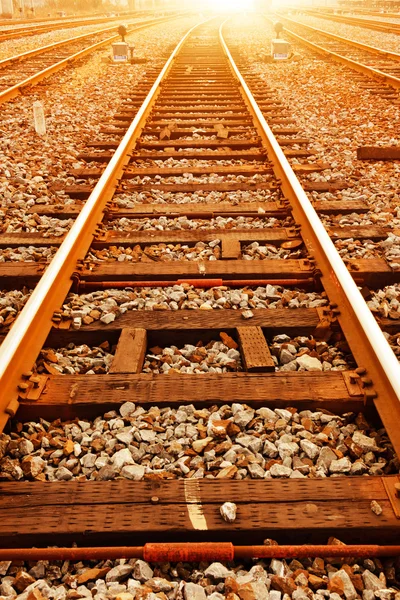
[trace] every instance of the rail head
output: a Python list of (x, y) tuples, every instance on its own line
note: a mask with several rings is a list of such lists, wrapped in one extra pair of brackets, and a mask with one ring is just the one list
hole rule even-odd
[[(386, 82), (387, 84), (396, 89), (400, 89), (400, 79), (396, 77), (374, 68), (363, 64), (327, 49), (301, 36), (286, 28), (283, 30), (289, 35), (296, 39), (321, 55), (328, 56), (334, 60), (377, 80)], [(271, 20), (265, 15), (263, 16), (268, 20)]]
[[(119, 33), (93, 44), (38, 72), (30, 76), (24, 80), (0, 92), (0, 104), (7, 102), (20, 94), (24, 87), (34, 85), (65, 67), (72, 62), (79, 60), (87, 55), (119, 38)], [(180, 17), (182, 15), (177, 15), (172, 17), (161, 17), (156, 19), (152, 19), (128, 31), (128, 35), (146, 28)], [(32, 55), (39, 53), (36, 51), (32, 51)], [(58, 44), (65, 44), (66, 41), (63, 41)], [(13, 57), (17, 59), (21, 57)]]
[[(392, 52), (379, 48), (362, 43), (355, 40), (337, 35), (322, 29), (317, 28), (288, 17), (277, 12), (276, 15), (280, 18), (287, 21), (300, 26), (317, 33), (322, 34), (326, 36), (339, 41), (370, 52), (382, 56), (386, 58), (391, 58), (394, 60), (400, 61), (400, 54), (398, 53)], [(266, 18), (272, 22), (267, 16)]]
[(51, 328), (54, 311), (60, 307), (70, 288), (77, 261), (84, 258), (94, 238), (96, 226), (101, 220), (107, 203), (112, 197), (124, 169), (130, 158), (130, 153), (140, 135), (146, 120), (160, 91), (161, 84), (171, 68), (176, 57), (187, 40), (196, 29), (212, 19), (205, 19), (189, 29), (180, 41), (165, 64), (113, 156), (64, 240), (0, 348), (0, 432), (10, 417), (14, 416), (18, 408), (19, 387), (23, 381), (23, 374), (30, 371)]
[(295, 219), (301, 226), (302, 237), (310, 254), (316, 258), (318, 267), (322, 273), (321, 279), (330, 300), (340, 307), (339, 322), (359, 367), (367, 367), (369, 376), (373, 381), (376, 398), (369, 397), (366, 389), (366, 399), (373, 400), (397, 453), (400, 453), (400, 430), (398, 426), (400, 419), (400, 365), (353, 279), (339, 254), (284, 154), (236, 64), (230, 52), (223, 33), (227, 19), (220, 27), (220, 41), (235, 76), (240, 84), (243, 96), (252, 114), (256, 126), (266, 147), (276, 175), (280, 178), (282, 191), (290, 201)]

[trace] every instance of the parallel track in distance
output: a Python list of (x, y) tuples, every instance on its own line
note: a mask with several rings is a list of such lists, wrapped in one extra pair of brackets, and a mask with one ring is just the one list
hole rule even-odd
[(289, 25), (285, 27), (285, 32), (296, 40), (313, 50), (343, 64), (376, 80), (386, 84), (386, 90), (382, 90), (382, 95), (393, 100), (395, 103), (400, 101), (399, 93), (392, 91), (400, 89), (400, 54), (370, 46), (351, 39), (345, 38), (300, 22), (279, 13), (278, 18)]
[[(119, 34), (107, 35), (116, 28), (113, 27), (65, 40), (18, 55), (0, 61), (0, 104), (7, 102), (22, 93), (24, 88), (37, 84), (54, 73), (65, 68), (95, 51), (119, 39)], [(176, 19), (179, 15), (161, 17), (138, 23), (128, 29), (128, 35), (149, 27)]]

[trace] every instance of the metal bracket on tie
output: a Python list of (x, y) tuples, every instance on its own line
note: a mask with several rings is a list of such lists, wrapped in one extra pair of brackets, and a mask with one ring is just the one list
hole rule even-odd
[(18, 396), (19, 400), (23, 400), (34, 401), (38, 400), (44, 389), (48, 380), (49, 376), (44, 374), (40, 374), (28, 372), (23, 376), (25, 380), (19, 384), (18, 389), (19, 387)]
[(343, 379), (348, 390), (349, 396), (353, 397), (364, 396), (364, 392), (363, 388), (361, 384), (361, 379), (359, 375), (354, 371), (343, 371), (342, 373)]

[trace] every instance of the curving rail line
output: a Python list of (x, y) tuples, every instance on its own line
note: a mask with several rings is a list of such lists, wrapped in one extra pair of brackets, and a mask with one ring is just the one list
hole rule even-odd
[[(400, 54), (373, 47), (308, 25), (279, 14), (279, 18), (293, 26), (295, 30), (284, 28), (287, 34), (319, 53), (329, 57), (347, 66), (379, 81), (383, 81), (392, 87), (398, 89), (400, 88)], [(298, 34), (303, 31), (308, 32), (308, 38)]]
[[(85, 56), (120, 38), (118, 34), (112, 36), (102, 37), (108, 32), (116, 30), (116, 26), (58, 42), (17, 55), (0, 61), (0, 105), (21, 94), (25, 87), (35, 85), (56, 72), (79, 60)], [(173, 16), (151, 19), (129, 29), (127, 34), (131, 34), (145, 28), (178, 18), (179, 14)], [(16, 66), (11, 72), (7, 68)], [(94, 41), (99, 36), (101, 37), (100, 41)], [(91, 42), (87, 47), (87, 39)], [(56, 51), (53, 59), (52, 51)], [(74, 47), (71, 54), (70, 46)], [(60, 61), (60, 54), (64, 56)], [(62, 47), (61, 54), (58, 50)], [(36, 71), (32, 76), (32, 70)]]

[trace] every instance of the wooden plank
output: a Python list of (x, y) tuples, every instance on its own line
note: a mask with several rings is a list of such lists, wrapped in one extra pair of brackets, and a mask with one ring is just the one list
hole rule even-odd
[[(156, 191), (172, 193), (187, 193), (212, 191), (219, 192), (229, 192), (243, 190), (249, 191), (266, 190), (277, 190), (278, 186), (271, 178), (271, 182), (256, 182), (254, 183), (246, 181), (235, 183), (231, 182), (225, 183), (204, 183), (178, 184), (160, 184), (157, 182), (145, 184), (137, 184), (123, 183), (121, 188), (117, 189), (117, 193), (128, 191), (152, 192)], [(56, 184), (50, 187), (53, 192), (62, 191), (72, 198), (87, 199), (95, 187), (91, 185), (82, 185), (64, 186)], [(128, 171), (121, 177), (125, 181), (131, 177)]]
[(357, 159), (360, 160), (400, 160), (400, 146), (383, 147), (366, 146), (357, 148)]
[[(92, 244), (92, 248), (100, 248), (116, 244), (124, 246), (135, 244), (149, 245), (163, 243), (181, 243), (194, 244), (200, 241), (206, 242), (229, 237), (243, 242), (264, 241), (270, 243), (280, 243), (295, 238), (290, 234), (290, 230), (283, 228), (268, 228), (266, 229), (242, 230), (229, 231), (216, 229), (211, 230), (173, 231), (118, 231), (110, 230), (101, 238), (96, 239)], [(10, 233), (0, 234), (0, 247), (37, 246), (60, 246), (65, 236), (50, 236), (45, 238), (39, 233)]]
[(364, 239), (379, 240), (386, 239), (390, 232), (389, 228), (376, 226), (368, 226), (346, 227), (334, 226), (336, 227), (326, 227), (328, 233), (332, 238), (333, 240), (353, 238), (354, 239)]
[[(268, 182), (251, 182), (247, 181), (237, 182), (210, 183), (170, 184), (160, 184), (156, 183), (142, 184), (127, 184), (123, 182), (122, 187), (122, 191), (158, 192), (181, 193), (208, 192), (231, 192), (243, 190), (248, 191), (269, 190), (273, 191), (280, 188), (272, 179)], [(67, 187), (66, 193), (70, 194)]]
[[(388, 499), (383, 482), (392, 477), (343, 477), (339, 478), (292, 480), (255, 480), (231, 481), (197, 480), (132, 482), (124, 480), (79, 483), (75, 481), (56, 483), (37, 482), (23, 483), (8, 482), (0, 484), (0, 538), (2, 547), (38, 547), (71, 545), (73, 541), (81, 545), (140, 545), (152, 541), (228, 541), (239, 543), (250, 540), (254, 544), (261, 544), (266, 537), (272, 537), (280, 543), (304, 543), (305, 534), (309, 543), (326, 543), (327, 538), (333, 534), (347, 543), (394, 543), (398, 540), (400, 525)], [(219, 515), (219, 507), (227, 500), (233, 501), (238, 505), (237, 518), (234, 524), (227, 524)], [(384, 511), (379, 517), (370, 508), (371, 500), (377, 500)], [(192, 517), (194, 505), (201, 517), (202, 527)], [(155, 503), (150, 500), (155, 497), (159, 498)]]
[[(234, 281), (240, 281), (239, 285), (252, 285), (252, 280), (271, 282), (284, 280), (296, 280), (296, 287), (307, 287), (313, 284), (312, 267), (299, 260), (289, 260), (267, 259), (252, 261), (237, 260), (227, 261), (210, 261), (202, 263), (201, 277), (219, 279), (219, 285), (235, 285)], [(200, 274), (199, 263), (192, 263), (188, 261), (180, 261), (168, 263), (135, 263), (133, 271), (131, 263), (120, 263), (116, 261), (95, 264), (91, 269), (83, 269), (81, 273), (82, 281), (80, 288), (81, 293), (85, 293), (85, 282), (108, 281), (111, 288), (114, 282), (124, 282), (128, 285), (134, 285), (135, 281), (163, 281), (196, 283)], [(378, 288), (400, 282), (400, 270), (393, 271), (382, 257), (371, 259), (358, 259), (346, 261), (351, 274), (358, 285), (366, 285), (372, 288)], [(39, 263), (19, 263), (0, 263), (0, 275), (3, 289), (12, 289), (22, 286), (32, 287), (40, 278), (46, 265)]]
[(164, 168), (157, 167), (141, 168), (133, 168), (129, 166), (124, 173), (125, 177), (130, 177), (155, 176), (160, 175), (165, 177), (185, 175), (185, 173), (189, 173), (200, 176), (206, 174), (232, 174), (253, 176), (257, 174), (269, 174), (273, 173), (272, 167), (253, 165), (236, 165), (224, 166), (212, 165), (205, 167), (198, 167), (187, 165), (189, 166)]
[[(239, 159), (265, 161), (267, 157), (266, 152), (261, 148), (257, 149), (251, 150), (233, 150), (229, 151), (225, 150), (215, 151), (191, 151), (185, 152), (184, 159), (191, 159), (214, 160), (212, 161)], [(144, 152), (134, 151), (132, 154), (132, 160), (138, 161), (139, 160), (167, 160), (172, 157), (173, 158), (182, 159), (182, 153), (172, 150), (167, 153), (162, 151)]]
[(240, 310), (229, 309), (206, 311), (201, 310), (159, 311), (128, 311), (106, 326), (98, 321), (77, 330), (71, 328), (69, 330), (54, 328), (47, 339), (45, 345), (51, 347), (66, 346), (70, 343), (80, 344), (84, 343), (98, 345), (106, 339), (112, 344), (116, 343), (121, 330), (141, 328), (147, 330), (148, 346), (163, 344), (167, 345), (179, 343), (185, 344), (189, 340), (195, 344), (206, 335), (208, 339), (218, 338), (221, 330), (234, 337), (238, 327), (243, 327), (247, 322), (252, 326), (260, 327), (269, 338), (282, 332), (292, 336), (301, 335), (317, 335), (317, 329), (321, 322), (317, 309), (252, 309), (253, 316), (250, 321), (245, 321)]
[[(289, 229), (277, 228), (233, 230), (229, 231), (216, 229), (210, 230), (175, 231), (128, 231), (122, 232), (111, 230), (107, 232), (105, 236), (94, 241), (92, 247), (99, 248), (117, 244), (125, 247), (134, 244), (148, 245), (164, 243), (181, 243), (194, 244), (200, 241), (208, 242), (217, 239), (229, 238), (239, 240), (243, 243), (250, 243), (255, 241), (278, 244), (294, 238), (291, 234)], [(43, 237), (40, 233), (24, 233), (5, 233), (0, 235), (0, 247), (16, 247), (25, 245), (40, 246), (58, 246), (62, 243), (64, 236)], [(390, 230), (384, 227), (360, 226), (358, 227), (331, 227), (327, 228), (329, 234), (335, 239), (348, 239), (346, 238), (380, 240), (386, 238)]]
[(307, 164), (299, 164), (291, 165), (295, 173), (302, 174), (307, 174), (313, 172), (320, 172), (327, 169), (331, 168), (329, 163), (316, 162), (311, 164), (305, 163)]
[[(228, 216), (237, 216), (268, 217), (273, 216), (283, 218), (289, 213), (290, 208), (278, 202), (270, 201), (261, 201), (257, 202), (247, 202), (234, 205), (228, 202), (212, 203), (162, 204), (136, 204), (130, 208), (123, 208), (112, 204), (107, 214), (111, 217), (119, 218), (123, 217), (130, 218), (137, 218), (150, 215), (155, 216), (174, 216), (187, 215), (193, 218), (212, 218), (219, 215)], [(369, 207), (364, 201), (354, 200), (322, 200), (313, 202), (313, 206), (317, 212), (328, 214), (346, 214), (354, 212), (364, 213), (369, 211)], [(78, 215), (84, 204), (78, 202), (74, 204), (38, 205), (27, 210), (28, 214), (49, 215), (54, 215), (60, 218), (70, 218)], [(102, 170), (94, 170), (100, 175)]]
[(196, 139), (190, 140), (174, 140), (170, 141), (166, 140), (162, 141), (146, 141), (139, 139), (136, 147), (139, 148), (155, 149), (164, 148), (217, 148), (221, 147), (244, 148), (248, 148), (260, 146), (260, 143), (258, 139), (247, 138), (240, 140), (235, 139), (223, 140), (200, 140)]
[(332, 192), (345, 189), (352, 187), (354, 184), (344, 180), (343, 181), (325, 182), (302, 182), (302, 186), (305, 191), (309, 191), (328, 192)]
[[(233, 205), (229, 202), (209, 203), (167, 204), (136, 204), (131, 208), (123, 208), (116, 205), (111, 205), (107, 213), (110, 218), (119, 218), (123, 217), (134, 218), (145, 217), (149, 215), (156, 216), (166, 216), (173, 217), (183, 215), (206, 219), (212, 218), (219, 215), (230, 216), (236, 216), (240, 215), (265, 218), (272, 216), (284, 218), (289, 213), (289, 209), (281, 203), (272, 201), (252, 202)], [(76, 216), (85, 204), (78, 202), (74, 204), (62, 205), (52, 205), (34, 206), (27, 210), (28, 214), (53, 215), (59, 218), (68, 218)], [(354, 206), (363, 206), (360, 202), (349, 203)], [(334, 203), (330, 201), (325, 203), (329, 206)], [(340, 203), (344, 206), (348, 203)], [(350, 213), (353, 210), (349, 207)]]
[(241, 246), (240, 242), (237, 238), (225, 237), (222, 241), (221, 247), (222, 251), (222, 259), (236, 259), (240, 258), (241, 252)]
[(18, 416), (20, 420), (29, 420), (37, 418), (37, 414), (51, 420), (58, 418), (71, 419), (78, 417), (96, 417), (104, 412), (117, 409), (124, 402), (134, 400), (137, 405), (178, 406), (189, 402), (199, 407), (218, 405), (234, 402), (243, 402), (257, 408), (266, 404), (271, 407), (284, 408), (288, 406), (294, 406), (301, 410), (326, 410), (343, 412), (360, 411), (364, 410), (364, 396), (360, 387), (358, 396), (349, 391), (343, 372), (301, 372), (249, 373), (244, 372), (217, 374), (140, 374), (72, 376), (68, 375), (50, 376), (39, 399), (34, 402), (21, 400)]
[(110, 374), (133, 373), (140, 373), (142, 369), (147, 347), (147, 333), (145, 329), (141, 328), (124, 328), (121, 332), (115, 354), (109, 372)]
[(246, 327), (238, 327), (237, 330), (242, 356), (245, 367), (248, 372), (275, 372), (275, 365), (261, 327), (253, 326)]
[(110, 230), (106, 232), (105, 236), (94, 240), (91, 248), (102, 248), (106, 245), (115, 245), (128, 246), (133, 244), (148, 245), (164, 243), (174, 243), (195, 244), (200, 241), (206, 242), (210, 242), (218, 239), (222, 241), (225, 239), (232, 240), (236, 240), (242, 243), (250, 243), (256, 241), (275, 244), (297, 239), (289, 229), (276, 227), (276, 228), (232, 230), (213, 229), (211, 230), (186, 230), (182, 231), (178, 230), (164, 231), (118, 231)]
[[(193, 112), (191, 113), (178, 111), (165, 113), (163, 112), (159, 112), (157, 108), (153, 111), (152, 117), (153, 119), (174, 120), (178, 120), (180, 121), (190, 119), (196, 119), (198, 124), (199, 115)], [(226, 114), (226, 111), (215, 110), (215, 111), (206, 113), (200, 118), (207, 118), (208, 116), (212, 119), (219, 120), (223, 119), (236, 120), (241, 120), (244, 118), (249, 118), (249, 113), (246, 111)], [(281, 115), (281, 111), (279, 111), (279, 116)], [(288, 117), (291, 115), (287, 115)]]

